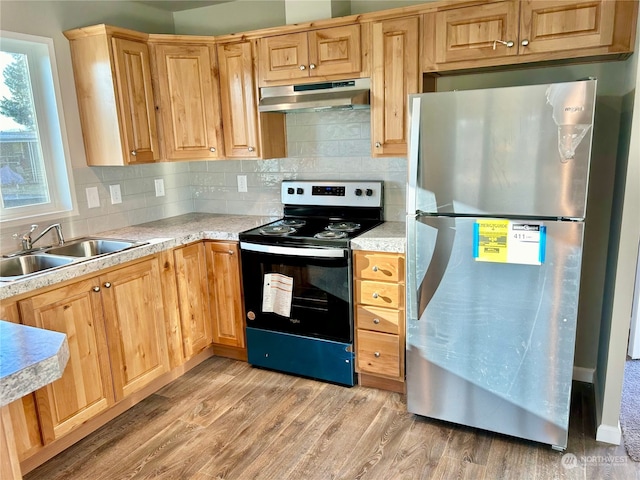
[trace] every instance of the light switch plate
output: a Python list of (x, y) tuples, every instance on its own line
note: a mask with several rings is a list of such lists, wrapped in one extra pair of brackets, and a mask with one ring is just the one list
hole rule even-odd
[(116, 185), (111, 185), (109, 186), (111, 199), (111, 203), (114, 204), (118, 204), (122, 203), (122, 199), (120, 185), (118, 184), (114, 184)]
[(87, 188), (86, 189), (86, 193), (88, 208), (95, 208), (100, 207), (100, 203), (98, 191), (97, 187), (89, 187)]
[(238, 192), (246, 192), (248, 191), (247, 184), (247, 176), (245, 175), (237, 175), (237, 180)]
[(165, 195), (164, 183), (163, 179), (155, 179), (155, 193), (156, 197), (160, 197)]

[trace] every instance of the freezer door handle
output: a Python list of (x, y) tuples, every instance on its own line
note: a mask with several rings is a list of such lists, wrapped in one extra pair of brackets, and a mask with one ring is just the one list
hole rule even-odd
[(416, 190), (418, 173), (418, 169), (420, 136), (420, 127), (421, 99), (418, 95), (412, 98), (412, 104), (410, 120), (409, 157), (409, 162), (408, 183), (406, 204), (408, 214), (412, 214), (416, 212)]

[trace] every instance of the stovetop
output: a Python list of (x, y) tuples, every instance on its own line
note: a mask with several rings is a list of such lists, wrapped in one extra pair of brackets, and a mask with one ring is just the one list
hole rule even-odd
[(284, 217), (278, 220), (240, 234), (240, 241), (269, 245), (347, 247), (351, 239), (382, 223), (383, 215), (383, 183), (378, 181), (283, 181), (281, 188), (281, 196), (284, 206)]

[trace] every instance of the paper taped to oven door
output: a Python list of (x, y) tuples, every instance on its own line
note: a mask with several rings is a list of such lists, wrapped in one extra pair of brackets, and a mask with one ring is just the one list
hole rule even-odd
[(286, 317), (290, 317), (292, 300), (293, 286), (293, 278), (285, 275), (274, 273), (264, 274), (262, 312), (273, 313)]

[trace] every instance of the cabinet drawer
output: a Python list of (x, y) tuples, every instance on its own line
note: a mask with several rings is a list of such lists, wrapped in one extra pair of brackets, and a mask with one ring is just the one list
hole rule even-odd
[(388, 255), (376, 253), (364, 253), (356, 252), (355, 257), (355, 271), (357, 277), (365, 279), (378, 280), (396, 282), (404, 282), (404, 258), (399, 255)]
[(356, 280), (355, 285), (356, 303), (397, 309), (404, 307), (404, 285), (366, 280)]
[(386, 333), (398, 334), (401, 323), (401, 316), (403, 312), (398, 310), (382, 308), (370, 306), (358, 305), (356, 313), (356, 328), (369, 330), (373, 330)]
[(364, 372), (395, 377), (400, 377), (400, 362), (399, 337), (396, 335), (374, 332), (358, 329), (357, 332), (357, 365), (360, 372)]

